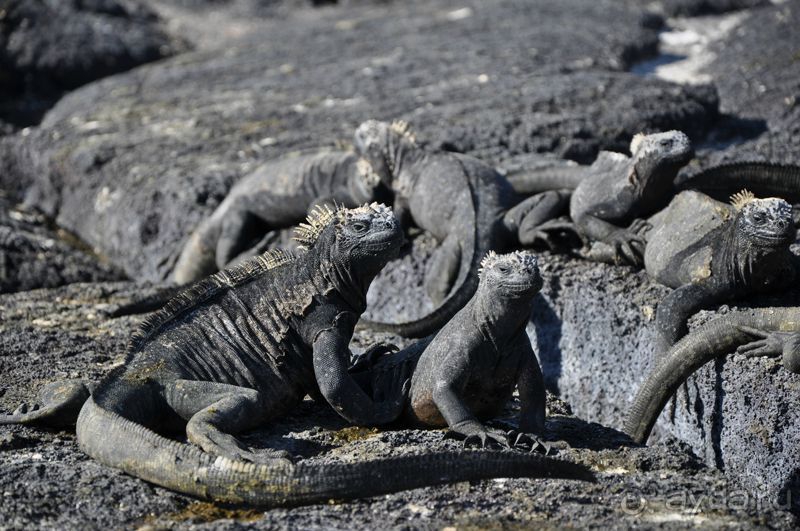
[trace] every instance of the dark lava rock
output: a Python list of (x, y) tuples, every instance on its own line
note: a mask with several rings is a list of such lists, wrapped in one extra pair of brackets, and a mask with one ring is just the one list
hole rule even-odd
[(771, 0), (658, 0), (656, 2), (664, 13), (670, 16), (695, 16), (721, 13), (755, 7), (769, 5)]
[(0, 196), (0, 293), (28, 290), (45, 287), (53, 287), (75, 282), (86, 282), (124, 279), (124, 274), (105, 260), (95, 254), (82, 242), (76, 237), (68, 232), (53, 226), (40, 214), (13, 208)]
[(184, 46), (167, 35), (153, 12), (136, 0), (3, 0), (0, 4), (0, 99), (0, 119), (23, 126), (38, 121), (42, 114), (64, 92), (91, 81), (173, 54)]
[[(72, 432), (45, 431), (18, 426), (0, 426), (0, 519), (7, 528), (46, 527), (50, 528), (125, 527), (222, 529), (240, 526), (255, 529), (293, 528), (314, 529), (440, 529), (447, 526), (472, 528), (587, 527), (622, 529), (633, 527), (681, 529), (695, 524), (705, 527), (790, 529), (796, 522), (790, 514), (751, 494), (716, 471), (703, 465), (685, 444), (669, 441), (647, 447), (634, 447), (617, 431), (568, 415), (566, 405), (549, 396), (547, 438), (568, 443), (558, 451), (561, 457), (586, 464), (598, 474), (597, 484), (552, 480), (504, 479), (425, 488), (344, 503), (328, 503), (296, 508), (262, 511), (204, 503), (147, 483), (95, 462), (80, 452)], [(0, 324), (0, 367), (6, 392), (0, 398), (0, 410), (13, 409), (20, 401), (31, 400), (40, 384), (56, 378), (83, 376), (95, 380), (122, 361), (124, 344), (136, 323), (132, 318), (106, 319), (106, 312), (141, 290), (131, 283), (95, 283), (0, 296), (0, 307), (6, 317)], [(441, 430), (369, 429), (349, 427), (327, 407), (305, 401), (294, 414), (242, 438), (254, 449), (274, 447), (288, 450), (298, 460), (314, 463), (338, 463), (459, 448), (460, 443), (443, 439)], [(512, 403), (503, 414), (512, 421), (518, 413), (518, 403)]]
[[(571, 405), (577, 416), (621, 429), (628, 408), (640, 383), (654, 363), (652, 347), (655, 335), (654, 317), (657, 304), (669, 290), (648, 281), (645, 274), (628, 268), (576, 262), (553, 256), (543, 258), (546, 282), (544, 292), (547, 303), (535, 308), (529, 335), (538, 348), (544, 374), (550, 388)], [(772, 359), (751, 359), (730, 355), (700, 369), (677, 394), (677, 402), (660, 417), (654, 440), (661, 436), (673, 436), (689, 443), (695, 452), (710, 465), (715, 465), (750, 491), (772, 503), (785, 503), (787, 489), (796, 512), (800, 511), (797, 481), (800, 465), (800, 376), (788, 372)], [(779, 300), (753, 300), (752, 306), (798, 304), (800, 293), (789, 293)], [(706, 312), (705, 319), (712, 317), (714, 312)]]
[(620, 2), (522, 2), (507, 0), (492, 3), (469, 2), (455, 10), (445, 2), (423, 2), (310, 10), (288, 20), (264, 20), (261, 32), (230, 40), (224, 48), (185, 54), (92, 84), (65, 97), (48, 115), (40, 127), (8, 139), (0, 147), (8, 171), (0, 175), (0, 185), (19, 190), (27, 186), (26, 203), (40, 209), (102, 251), (134, 278), (159, 280), (167, 276), (189, 231), (218, 204), (232, 184), (266, 159), (291, 149), (349, 140), (356, 125), (366, 118), (407, 118), (430, 144), (469, 152), (495, 161), (527, 151), (550, 151), (588, 162), (601, 147), (624, 149), (633, 133), (674, 128), (702, 134), (716, 118), (716, 94), (706, 87), (682, 87), (621, 72), (633, 58), (653, 51), (657, 32), (639, 25), (644, 11)]
[[(722, 138), (717, 144), (712, 137), (710, 148), (699, 153), (703, 167), (724, 161), (759, 160), (800, 164), (800, 34), (797, 30), (800, 25), (800, 2), (793, 1), (750, 11), (740, 24), (720, 41), (712, 43), (711, 50), (715, 56), (708, 68), (719, 91), (720, 111), (736, 117), (714, 135)], [(752, 132), (760, 127), (765, 130), (753, 138)]]

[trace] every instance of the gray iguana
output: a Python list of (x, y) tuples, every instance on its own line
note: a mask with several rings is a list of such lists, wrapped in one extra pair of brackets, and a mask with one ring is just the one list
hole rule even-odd
[(697, 311), (731, 299), (743, 298), (751, 294), (778, 290), (793, 283), (796, 273), (796, 257), (789, 251), (795, 236), (791, 207), (786, 201), (776, 198), (758, 199), (746, 191), (734, 196), (732, 205), (716, 201), (698, 192), (686, 191), (675, 197), (668, 207), (647, 220), (653, 227), (647, 235), (647, 245), (644, 258), (646, 271), (650, 277), (674, 290), (659, 303), (656, 315), (657, 336), (656, 353), (665, 353), (686, 331), (687, 319)]
[[(306, 393), (323, 398), (343, 417), (357, 424), (382, 424), (399, 416), (402, 400), (373, 402), (348, 373), (350, 357), (348, 346), (356, 320), (365, 307), (365, 293), (373, 277), (399, 250), (403, 237), (397, 221), (386, 207), (375, 204), (354, 209), (318, 209), (296, 233), (307, 250), (296, 256), (273, 250), (213, 275), (188, 288), (151, 317), (132, 339), (126, 364), (112, 371), (84, 403), (77, 420), (77, 440), (82, 450), (99, 461), (156, 484), (207, 499), (265, 506), (305, 504), (343, 498), (364, 497), (419, 486), (492, 477), (538, 476), (589, 478), (588, 472), (580, 465), (513, 453), (452, 453), (400, 457), (343, 465), (295, 465), (277, 458), (263, 460), (234, 437), (236, 433), (262, 424), (296, 406)], [(45, 412), (66, 414), (74, 407), (45, 403), (44, 407), (1, 417), (1, 423), (49, 423)], [(86, 394), (80, 383), (49, 390), (50, 397), (74, 402)], [(169, 439), (157, 432), (184, 426), (190, 445)], [(402, 382), (400, 390), (391, 390), (391, 396), (403, 396)]]
[(655, 369), (650, 372), (640, 387), (627, 414), (624, 430), (632, 439), (641, 444), (646, 442), (658, 417), (670, 398), (692, 374), (707, 362), (735, 351), (746, 356), (782, 356), (784, 366), (790, 371), (800, 374), (800, 307), (772, 307), (733, 312), (713, 320), (690, 333), (675, 345), (663, 359), (657, 361)]
[(474, 442), (483, 446), (492, 441), (507, 445), (506, 434), (486, 427), (481, 421), (495, 417), (512, 396), (514, 389), (518, 387), (521, 404), (520, 430), (514, 437), (513, 443), (531, 445), (531, 449), (542, 447), (547, 450), (537, 437), (543, 433), (545, 418), (545, 390), (541, 371), (526, 331), (534, 298), (543, 284), (535, 256), (527, 252), (518, 251), (500, 256), (491, 251), (482, 261), (478, 288), (468, 303), (435, 335), (419, 341), (400, 351), (378, 356), (376, 349), (370, 349), (355, 362), (351, 372), (373, 395), (388, 396), (412, 372), (410, 392), (400, 420), (403, 424), (435, 428), (449, 426), (451, 436), (463, 438), (466, 444)]
[(440, 242), (426, 271), (425, 286), (428, 294), (437, 306), (432, 312), (411, 322), (397, 323), (382, 323), (362, 321), (359, 326), (409, 337), (422, 337), (440, 328), (470, 299), (478, 284), (477, 272), (481, 258), (491, 250), (504, 251), (516, 241), (526, 241), (533, 237), (526, 232), (531, 224), (525, 221), (531, 210), (527, 205), (517, 205), (518, 198), (509, 184), (493, 167), (473, 157), (441, 151), (429, 151), (419, 147), (405, 122), (388, 123), (369, 119), (356, 129), (354, 143), (356, 151), (368, 161), (381, 180), (394, 194), (393, 207), (402, 224), (407, 225), (412, 221), (419, 227), (431, 233)]
[[(693, 152), (688, 136), (678, 131), (669, 131), (664, 133), (635, 135), (630, 145), (631, 157), (619, 153), (601, 151), (592, 166), (563, 165), (547, 167), (533, 171), (520, 171), (508, 175), (507, 179), (518, 192), (531, 193), (540, 192), (550, 197), (555, 193), (566, 194), (572, 189), (569, 205), (569, 214), (576, 230), (588, 245), (587, 258), (595, 260), (594, 243), (609, 244), (614, 252), (610, 261), (641, 265), (646, 243), (640, 232), (646, 227), (643, 219), (665, 207), (673, 195), (673, 182), (679, 170), (691, 160)], [(542, 203), (545, 210), (537, 215), (542, 219), (554, 218), (560, 214), (560, 209), (550, 206), (562, 204), (551, 199)]]
[(184, 246), (172, 273), (173, 281), (182, 285), (198, 280), (241, 259), (265, 250), (265, 242), (260, 240), (274, 230), (293, 226), (302, 221), (316, 205), (342, 205), (349, 208), (381, 199), (381, 183), (366, 161), (352, 152), (337, 150), (321, 150), (317, 149), (288, 154), (265, 163), (236, 183), (213, 213), (198, 226)]

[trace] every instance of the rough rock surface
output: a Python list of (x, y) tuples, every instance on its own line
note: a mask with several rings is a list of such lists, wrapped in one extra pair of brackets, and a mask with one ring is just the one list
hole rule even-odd
[[(764, 160), (796, 164), (800, 163), (800, 38), (796, 29), (800, 23), (800, 2), (794, 0), (765, 8), (753, 9), (725, 38), (711, 44), (710, 50), (716, 58), (707, 66), (720, 93), (720, 111), (735, 117), (728, 127), (718, 131), (708, 147), (697, 154), (700, 165), (707, 166), (725, 161), (750, 160)], [(696, 171), (695, 164), (685, 171)]]
[(0, 293), (21, 291), (45, 287), (53, 287), (75, 282), (85, 282), (124, 279), (124, 274), (106, 260), (93, 253), (86, 245), (73, 235), (61, 229), (53, 227), (42, 215), (13, 208), (0, 195)]
[(182, 43), (170, 37), (164, 30), (154, 12), (137, 0), (3, 0), (0, 4), (0, 102), (0, 119), (22, 126), (37, 122), (43, 113), (63, 92), (97, 79), (170, 55), (185, 48)]
[[(75, 90), (50, 112), (42, 124), (0, 141), (0, 186), (10, 201), (24, 198), (140, 279), (164, 279), (188, 231), (216, 206), (233, 183), (267, 158), (290, 149), (347, 140), (356, 124), (366, 118), (408, 118), (429, 145), (471, 153), (508, 168), (547, 152), (588, 163), (599, 148), (625, 149), (632, 133), (678, 127), (706, 140), (699, 153), (700, 164), (756, 157), (798, 162), (800, 126), (797, 0), (746, 11), (736, 29), (712, 47), (716, 57), (708, 67), (719, 90), (705, 86), (681, 86), (624, 72), (633, 62), (654, 52), (662, 19), (644, 11), (661, 3), (661, 13), (715, 11), (762, 2), (713, 0), (523, 2), (512, 0), (449, 2), (343, 2), (354, 6), (293, 10), (299, 0), (146, 0), (166, 21), (170, 32), (190, 39), (200, 49)], [(543, 268), (549, 279), (529, 330), (538, 347), (548, 386), (572, 404), (576, 418), (557, 400), (550, 401), (549, 437), (571, 440), (570, 455), (603, 471), (598, 485), (516, 480), (424, 489), (346, 504), (260, 512), (202, 504), (96, 464), (78, 451), (72, 434), (17, 427), (0, 427), (0, 528), (118, 526), (305, 528), (495, 526), (685, 527), (689, 525), (790, 528), (798, 522), (782, 509), (787, 489), (798, 499), (797, 379), (769, 360), (748, 360), (733, 356), (702, 369), (678, 397), (674, 416), (662, 416), (650, 448), (628, 448), (618, 433), (580, 419), (618, 426), (651, 360), (652, 316), (666, 289), (648, 282), (641, 272), (544, 255)], [(121, 361), (135, 318), (107, 319), (106, 312), (122, 302), (150, 292), (142, 285), (102, 282), (0, 296), (0, 409), (11, 409), (52, 377), (100, 377)], [(348, 460), (447, 447), (439, 432), (351, 430), (327, 410), (308, 403), (294, 416), (248, 438), (255, 447), (280, 446), (305, 459)], [(372, 318), (409, 319), (429, 309), (420, 281), (434, 242), (423, 234), (376, 281), (368, 296)], [(0, 217), (0, 224), (26, 252), (9, 256), (17, 271), (35, 271), (41, 243), (53, 239), (57, 251), (44, 255), (49, 279), (68, 271), (106, 271), (87, 265), (27, 213), (24, 218)], [(130, 5), (129, 0), (73, 1), (62, 5)], [(208, 3), (225, 17), (202, 18), (196, 9)], [(374, 340), (396, 337), (360, 335), (355, 342), (361, 347)], [(699, 459), (671, 436), (690, 442)]]
[[(551, 397), (549, 403), (548, 438), (565, 440), (573, 447), (560, 450), (562, 456), (590, 465), (599, 475), (598, 484), (537, 480), (498, 480), (419, 489), (354, 502), (262, 511), (207, 504), (152, 485), (96, 463), (78, 450), (72, 432), (50, 432), (17, 426), (0, 426), (0, 527), (14, 529), (35, 526), (53, 528), (119, 527), (224, 528), (240, 525), (256, 529), (283, 527), (310, 529), (486, 527), (573, 526), (578, 527), (627, 528), (633, 525), (679, 529), (691, 524), (738, 529), (761, 528), (790, 529), (794, 523), (792, 515), (752, 496), (716, 471), (703, 465), (685, 445), (673, 442), (645, 448), (629, 446), (622, 434), (571, 415), (566, 405)], [(136, 321), (131, 318), (109, 319), (103, 314), (141, 289), (129, 283), (95, 283), (0, 296), (0, 308), (7, 317), (0, 326), (0, 369), (4, 376), (0, 407), (5, 410), (34, 397), (35, 389), (55, 377), (98, 378), (122, 361), (124, 345)], [(349, 427), (327, 408), (308, 402), (294, 415), (245, 437), (254, 448), (275, 447), (286, 449), (300, 459), (319, 462), (348, 462), (391, 455), (454, 448), (460, 443), (442, 440), (442, 432), (404, 429), (373, 430)], [(513, 420), (517, 407), (514, 403), (506, 412)]]
[(442, 1), (392, 4), (303, 11), (288, 20), (265, 19), (260, 31), (229, 42), (223, 52), (206, 50), (186, 54), (95, 83), (63, 98), (36, 130), (6, 140), (0, 148), (7, 170), (0, 179), (29, 184), (26, 203), (38, 207), (105, 253), (134, 279), (165, 279), (187, 234), (203, 216), (211, 212), (232, 184), (260, 162), (287, 150), (349, 139), (357, 123), (368, 118), (406, 118), (419, 130), (419, 137), (449, 149), (467, 151), (494, 161), (523, 152), (548, 151), (589, 162), (600, 148), (624, 149), (632, 135), (642, 130), (678, 128), (701, 136), (715, 119), (717, 103), (714, 90), (707, 87), (682, 87), (621, 72), (633, 60), (654, 51), (656, 30), (642, 25), (645, 11), (636, 5), (608, 0), (597, 2), (530, 3), (507, 0), (488, 3), (470, 1), (456, 9)]
[[(652, 347), (655, 336), (654, 315), (658, 302), (668, 290), (647, 280), (646, 275), (623, 267), (572, 263), (553, 257), (544, 261), (546, 305), (535, 308), (530, 336), (538, 345), (547, 386), (571, 405), (576, 414), (591, 421), (621, 428), (628, 407), (647, 372), (655, 361)], [(785, 370), (774, 360), (729, 356), (699, 370), (678, 395), (677, 406), (660, 417), (655, 438), (671, 435), (691, 444), (695, 452), (709, 464), (715, 465), (754, 493), (759, 493), (774, 502), (786, 499), (786, 491), (791, 490), (795, 513), (800, 509), (800, 458), (800, 399), (797, 391), (800, 386), (800, 377)], [(788, 293), (777, 303), (798, 304), (800, 293)], [(715, 312), (705, 312), (692, 322), (696, 324), (715, 316)], [(755, 305), (776, 304), (775, 299), (751, 302)]]

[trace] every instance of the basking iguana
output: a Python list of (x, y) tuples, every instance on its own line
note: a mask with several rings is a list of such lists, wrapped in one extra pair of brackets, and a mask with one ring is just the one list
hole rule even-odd
[(732, 206), (716, 201), (698, 192), (686, 191), (675, 197), (668, 207), (648, 220), (653, 229), (647, 234), (647, 245), (644, 258), (646, 270), (651, 278), (674, 289), (658, 306), (656, 316), (657, 336), (656, 353), (664, 353), (685, 333), (687, 319), (697, 311), (728, 300), (768, 291), (774, 291), (793, 284), (796, 273), (796, 259), (790, 250), (795, 234), (791, 205), (779, 198), (756, 199), (751, 193), (743, 192), (734, 196)]
[(411, 221), (434, 236), (440, 243), (426, 272), (425, 285), (428, 294), (437, 306), (432, 312), (411, 322), (397, 323), (381, 323), (362, 321), (359, 326), (409, 337), (422, 337), (440, 328), (470, 299), (478, 284), (477, 272), (480, 260), (491, 250), (502, 251), (517, 241), (527, 241), (535, 237), (536, 231), (526, 219), (530, 210), (527, 205), (513, 206), (519, 201), (508, 182), (494, 168), (473, 157), (442, 151), (428, 151), (417, 145), (405, 122), (388, 123), (370, 120), (357, 127), (354, 143), (357, 152), (366, 159), (382, 181), (394, 194), (393, 207), (402, 224), (406, 225)]
[(236, 183), (214, 212), (197, 227), (185, 245), (172, 273), (173, 280), (179, 284), (193, 282), (229, 265), (238, 258), (250, 256), (265, 249), (264, 241), (258, 242), (271, 231), (296, 225), (317, 205), (342, 205), (349, 208), (380, 199), (381, 183), (366, 161), (352, 152), (336, 150), (316, 150), (292, 153), (267, 162)]
[(706, 363), (717, 357), (726, 355), (734, 351), (747, 356), (783, 356), (783, 364), (790, 371), (800, 374), (800, 307), (772, 307), (733, 312), (713, 320), (689, 334), (676, 344), (663, 359), (657, 361), (656, 367), (647, 377), (640, 387), (627, 415), (624, 431), (635, 441), (642, 444), (646, 442), (658, 417), (670, 398), (693, 373)]
[[(343, 417), (358, 424), (382, 424), (399, 416), (403, 400), (373, 402), (348, 373), (349, 345), (355, 322), (365, 307), (365, 293), (373, 277), (399, 250), (403, 237), (397, 221), (386, 207), (375, 204), (354, 209), (319, 209), (296, 234), (307, 250), (296, 256), (274, 250), (208, 277), (178, 296), (148, 319), (132, 340), (126, 364), (112, 371), (84, 403), (77, 420), (77, 439), (82, 450), (99, 461), (156, 484), (208, 499), (266, 506), (300, 504), (380, 494), (413, 487), (482, 478), (527, 476), (588, 477), (583, 466), (513, 453), (457, 453), (410, 456), (345, 465), (295, 465), (281, 459), (262, 460), (232, 435), (260, 425), (296, 406), (306, 393), (323, 398)], [(47, 423), (49, 419), (34, 410), (8, 416), (0, 422)], [(156, 432), (184, 425), (190, 445), (166, 438)], [(50, 393), (74, 402), (81, 392), (62, 389)], [(70, 407), (47, 404), (37, 411), (68, 412)], [(403, 396), (402, 389), (391, 390), (391, 396)]]
[[(648, 135), (637, 134), (630, 144), (631, 158), (619, 153), (601, 151), (592, 166), (563, 165), (547, 167), (533, 171), (521, 171), (506, 176), (516, 191), (525, 193), (542, 192), (551, 194), (556, 190), (563, 194), (574, 188), (569, 205), (569, 213), (576, 229), (588, 245), (587, 258), (595, 260), (594, 243), (608, 244), (613, 250), (611, 261), (641, 265), (646, 243), (640, 232), (645, 228), (643, 218), (658, 211), (667, 205), (673, 194), (673, 182), (679, 170), (692, 159), (693, 151), (688, 137), (678, 130)], [(546, 213), (538, 215), (544, 219), (558, 216), (560, 212), (545, 203)]]
[(486, 427), (479, 420), (494, 418), (513, 395), (514, 388), (518, 387), (521, 404), (520, 431), (512, 442), (528, 444), (537, 449), (541, 444), (537, 436), (543, 434), (545, 418), (545, 390), (541, 371), (526, 331), (533, 299), (543, 284), (535, 257), (531, 253), (518, 251), (501, 256), (491, 252), (482, 260), (478, 289), (468, 303), (437, 333), (400, 351), (380, 356), (378, 350), (370, 349), (355, 362), (351, 372), (373, 395), (388, 396), (412, 373), (410, 392), (400, 420), (407, 425), (437, 428), (449, 425), (451, 435), (483, 446), (492, 441), (508, 445), (506, 434)]

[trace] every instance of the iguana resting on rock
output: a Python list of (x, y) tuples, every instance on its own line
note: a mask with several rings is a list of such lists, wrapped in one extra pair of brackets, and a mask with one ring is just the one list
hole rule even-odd
[(514, 389), (518, 387), (521, 404), (520, 431), (513, 442), (547, 450), (535, 435), (542, 435), (545, 418), (545, 392), (542, 374), (525, 329), (530, 317), (532, 302), (543, 283), (535, 258), (531, 253), (517, 251), (506, 255), (497, 255), (491, 252), (482, 260), (478, 289), (467, 304), (437, 333), (400, 351), (380, 356), (376, 349), (371, 349), (357, 360), (350, 372), (374, 395), (389, 396), (412, 371), (410, 393), (401, 417), (402, 424), (435, 428), (449, 426), (451, 435), (482, 446), (493, 441), (508, 445), (506, 434), (486, 427), (479, 421), (495, 417), (512, 396)]
[[(357, 424), (382, 424), (399, 416), (403, 400), (373, 402), (347, 372), (350, 359), (348, 347), (355, 322), (365, 306), (365, 293), (373, 277), (398, 252), (403, 238), (398, 224), (388, 208), (375, 204), (355, 209), (319, 209), (296, 234), (307, 250), (296, 256), (273, 250), (204, 279), (149, 318), (132, 341), (126, 364), (109, 374), (84, 404), (77, 420), (77, 439), (82, 450), (99, 461), (156, 484), (207, 499), (264, 506), (295, 505), (344, 498), (372, 496), (386, 492), (453, 481), (508, 476), (588, 477), (583, 466), (513, 453), (473, 453), (412, 456), (345, 465), (294, 465), (282, 459), (262, 459), (232, 436), (290, 410), (307, 394), (324, 397), (340, 415)], [(165, 438), (156, 431), (184, 426), (191, 445)], [(48, 422), (34, 411), (7, 416), (2, 422)], [(81, 391), (60, 395), (74, 401)], [(390, 391), (392, 396), (402, 396), (402, 389)], [(47, 403), (41, 410), (59, 411)]]
[(357, 152), (366, 159), (385, 185), (394, 193), (394, 211), (404, 225), (412, 221), (419, 227), (431, 233), (440, 243), (426, 272), (425, 285), (428, 294), (437, 306), (431, 313), (411, 322), (397, 323), (381, 323), (362, 321), (359, 326), (409, 337), (422, 337), (440, 328), (470, 299), (477, 286), (477, 272), (480, 260), (491, 250), (503, 251), (517, 241), (529, 241), (538, 235), (534, 226), (529, 234), (530, 205), (525, 204), (514, 207), (518, 200), (508, 182), (492, 167), (473, 157), (442, 151), (428, 151), (418, 146), (406, 123), (400, 122), (388, 123), (370, 120), (357, 127), (354, 143)]
[(670, 398), (685, 381), (700, 367), (717, 357), (726, 355), (734, 351), (747, 356), (783, 356), (783, 364), (790, 371), (800, 374), (800, 307), (775, 307), (733, 312), (715, 319), (689, 334), (676, 344), (663, 359), (657, 361), (656, 368), (650, 373), (640, 387), (627, 415), (624, 431), (635, 441), (642, 444), (646, 442), (661, 412)]
[[(518, 172), (507, 176), (515, 190), (522, 193), (542, 192), (551, 194), (556, 190), (563, 194), (574, 188), (569, 205), (569, 213), (576, 229), (588, 245), (587, 258), (596, 259), (592, 244), (596, 242), (607, 244), (614, 250), (613, 261), (641, 265), (646, 242), (640, 233), (644, 226), (643, 218), (655, 213), (667, 205), (672, 196), (673, 182), (679, 170), (692, 159), (693, 151), (688, 137), (677, 130), (649, 135), (639, 134), (634, 137), (630, 146), (631, 158), (619, 153), (601, 151), (592, 166), (554, 166), (534, 171)], [(549, 212), (537, 214), (541, 218), (553, 218), (561, 214), (560, 210), (547, 206)]]
[(668, 207), (648, 220), (653, 228), (648, 234), (645, 255), (645, 269), (653, 280), (675, 289), (658, 305), (656, 316), (657, 338), (656, 353), (665, 353), (685, 333), (687, 319), (696, 312), (731, 299), (741, 298), (752, 294), (778, 290), (793, 283), (796, 272), (796, 258), (789, 249), (795, 237), (791, 208), (787, 202), (777, 198), (757, 199), (747, 192), (734, 195), (732, 206), (716, 201), (698, 192), (688, 191), (678, 194)]
[(383, 199), (380, 194), (381, 183), (366, 161), (352, 152), (333, 150), (316, 150), (288, 154), (267, 162), (235, 184), (211, 216), (202, 222), (186, 243), (172, 273), (173, 280), (179, 284), (186, 284), (197, 280), (229, 265), (244, 253), (245, 258), (267, 249), (258, 241), (271, 231), (296, 225), (317, 205), (342, 205), (348, 208)]

